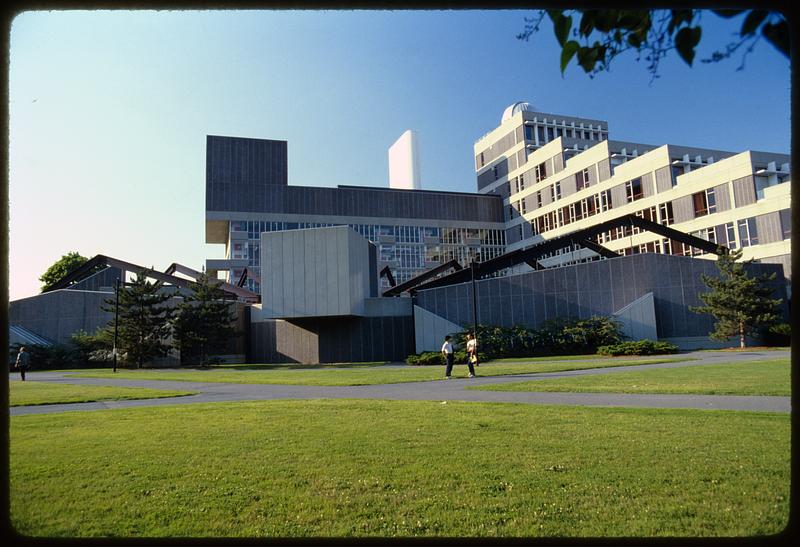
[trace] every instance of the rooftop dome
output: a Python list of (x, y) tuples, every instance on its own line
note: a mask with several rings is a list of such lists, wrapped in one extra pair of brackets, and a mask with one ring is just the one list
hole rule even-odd
[(501, 123), (502, 123), (509, 119), (514, 115), (519, 112), (524, 111), (533, 111), (534, 107), (530, 103), (521, 101), (513, 104), (507, 107), (504, 111), (501, 119)]

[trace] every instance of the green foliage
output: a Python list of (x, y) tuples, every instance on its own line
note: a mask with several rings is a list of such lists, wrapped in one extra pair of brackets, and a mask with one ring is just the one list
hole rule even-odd
[(407, 356), (406, 363), (411, 366), (438, 366), (445, 365), (445, 360), (441, 352), (423, 352), (423, 353)]
[(173, 326), (173, 346), (180, 351), (182, 364), (195, 364), (206, 365), (220, 361), (212, 355), (225, 352), (231, 338), (235, 336), (235, 328), (232, 323), (235, 319), (235, 314), (231, 312), (232, 301), (225, 299), (225, 293), (216, 282), (203, 273), (196, 282), (188, 283), (192, 291), (177, 308)]
[(740, 249), (726, 253), (719, 253), (717, 261), (718, 277), (702, 275), (701, 279), (712, 291), (698, 295), (706, 306), (690, 307), (692, 312), (711, 314), (716, 320), (714, 331), (709, 335), (712, 339), (726, 341), (731, 337), (738, 336), (740, 341), (740, 347), (744, 348), (746, 344), (745, 337), (755, 335), (763, 328), (767, 328), (779, 320), (778, 307), (783, 300), (770, 298), (773, 289), (766, 284), (775, 278), (775, 274), (752, 277), (745, 272), (744, 265), (753, 261), (738, 262), (744, 252)]
[[(520, 325), (505, 327), (478, 325), (476, 338), (478, 342), (479, 352), (484, 354), (486, 358), (526, 357), (540, 355), (589, 354), (594, 353), (597, 346), (616, 343), (622, 340), (619, 322), (609, 317), (593, 316), (585, 319), (565, 318), (556, 318), (542, 322), (537, 329), (530, 329)], [(455, 337), (459, 347), (464, 347), (470, 330), (457, 333)]]
[(17, 343), (9, 346), (9, 362), (12, 367), (15, 364), (17, 355), (21, 346), (25, 346), (30, 355), (29, 370), (43, 370), (73, 368), (78, 362), (78, 357), (73, 346), (65, 344), (55, 344), (51, 346), (46, 346), (34, 344), (21, 344)]
[[(585, 354), (593, 354), (598, 346), (619, 343), (622, 339), (619, 322), (609, 317), (593, 316), (585, 319), (565, 318), (557, 318), (542, 322), (538, 329), (530, 329), (520, 325), (512, 327), (503, 327), (487, 325), (478, 325), (476, 334), (479, 362), (491, 359), (548, 355)], [(455, 363), (466, 363), (466, 354), (465, 350), (468, 334), (472, 333), (472, 329), (454, 333)], [(408, 364), (417, 364), (417, 356), (409, 356)], [(435, 357), (425, 357), (423, 361), (432, 363)]]
[(627, 341), (612, 345), (605, 345), (597, 348), (597, 353), (603, 355), (615, 356), (628, 355), (644, 355), (673, 354), (678, 352), (678, 346), (667, 342), (646, 340)]
[[(556, 39), (561, 48), (560, 67), (563, 74), (572, 59), (577, 56), (577, 63), (590, 77), (607, 70), (615, 57), (630, 49), (636, 51), (638, 61), (644, 58), (654, 79), (658, 77), (659, 63), (673, 48), (685, 63), (692, 66), (702, 35), (701, 19), (704, 11), (692, 9), (635, 10), (605, 9), (563, 10), (540, 10), (531, 18), (526, 18), (525, 30), (516, 37), (526, 41), (538, 30), (546, 16), (551, 20)], [(744, 68), (744, 60), (762, 37), (789, 59), (789, 25), (784, 15), (778, 11), (756, 10), (712, 10), (718, 16), (726, 19), (745, 15), (741, 27), (733, 40), (726, 44), (723, 51), (718, 50), (701, 62), (708, 63), (717, 62), (729, 58), (739, 49), (743, 47), (742, 63), (737, 70)], [(579, 16), (578, 24), (574, 28), (573, 23)]]
[(791, 327), (790, 323), (777, 323), (762, 331), (762, 337), (763, 343), (767, 346), (789, 346), (791, 343)]
[[(170, 299), (170, 295), (159, 292), (159, 285), (147, 281), (147, 274), (153, 270), (147, 269), (139, 272), (133, 282), (119, 288), (119, 318), (117, 322), (117, 350), (125, 363), (134, 364), (138, 368), (155, 357), (167, 355), (168, 347), (165, 341), (170, 334), (171, 328), (170, 322), (173, 310), (163, 304)], [(105, 301), (108, 306), (102, 309), (115, 313), (115, 299)], [(109, 328), (113, 333), (115, 320), (113, 319), (109, 324)]]
[(91, 365), (104, 364), (112, 361), (111, 351), (113, 347), (113, 331), (107, 327), (101, 327), (96, 330), (94, 334), (89, 334), (82, 330), (71, 335), (71, 341), (75, 349), (76, 359), (80, 365), (87, 366)]
[(67, 275), (87, 262), (89, 259), (81, 255), (77, 252), (69, 252), (49, 267), (38, 279), (43, 283), (41, 289), (44, 293), (50, 286), (59, 281)]

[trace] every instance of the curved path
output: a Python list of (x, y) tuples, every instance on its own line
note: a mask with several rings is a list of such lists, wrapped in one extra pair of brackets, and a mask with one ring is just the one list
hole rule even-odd
[[(715, 409), (791, 412), (791, 397), (773, 396), (744, 396), (544, 392), (509, 392), (466, 390), (468, 386), (516, 382), (533, 379), (616, 373), (657, 368), (670, 368), (786, 357), (790, 356), (790, 351), (750, 351), (745, 352), (699, 352), (685, 353), (680, 356), (698, 359), (694, 361), (589, 369), (558, 372), (521, 374), (506, 376), (479, 376), (490, 367), (477, 368), (478, 377), (471, 379), (455, 376), (447, 382), (443, 380), (359, 386), (310, 386), (267, 384), (237, 384), (233, 383), (81, 378), (68, 378), (68, 373), (55, 371), (28, 373), (28, 381), (32, 381), (92, 385), (104, 385), (197, 391), (197, 395), (168, 398), (10, 407), (10, 415), (16, 415), (198, 403), (253, 400), (338, 398), (409, 400), (500, 402), (626, 407)], [(456, 367), (455, 374), (464, 374), (467, 367)], [(11, 374), (12, 381), (18, 381), (18, 374)]]

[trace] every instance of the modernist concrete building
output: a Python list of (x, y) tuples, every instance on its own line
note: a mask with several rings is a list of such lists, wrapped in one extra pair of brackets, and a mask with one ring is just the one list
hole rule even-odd
[[(483, 272), (474, 282), (478, 323), (535, 327), (549, 318), (600, 314), (617, 316), (629, 337), (667, 339), (684, 348), (709, 347), (710, 318), (690, 312), (706, 289), (700, 275), (713, 275), (716, 245), (744, 249), (751, 273), (776, 273), (775, 296), (789, 299), (791, 225), (789, 155), (748, 151), (738, 153), (671, 145), (650, 145), (610, 140), (607, 121), (540, 113), (528, 103), (516, 103), (506, 108), (499, 125), (474, 144), (477, 192), (451, 192), (358, 186), (289, 186), (286, 141), (208, 135), (206, 154), (206, 243), (224, 245), (223, 257), (206, 260), (207, 273), (223, 275), (230, 293), (239, 299), (240, 348), (249, 362), (323, 362), (401, 360), (414, 351), (438, 350), (443, 336), (466, 328), (476, 320), (472, 310), (473, 288), (467, 273)], [(62, 341), (79, 328), (89, 330), (109, 319), (99, 308), (118, 272), (110, 268), (69, 287), (10, 303), (11, 324), (22, 329), (16, 335)], [(420, 275), (468, 266), (474, 261), (477, 265), (421, 283)]]
[[(651, 145), (611, 140), (607, 121), (538, 112), (529, 103), (518, 102), (505, 109), (499, 126), (480, 138), (474, 145), (478, 192), (503, 198), (507, 250), (522, 248), (629, 212), (733, 248), (744, 248), (743, 258), (782, 265), (787, 279), (791, 277), (790, 157), (786, 154), (746, 151), (738, 153), (673, 145)], [(597, 237), (597, 243), (621, 254), (651, 252), (714, 258), (699, 251), (639, 230), (622, 228)], [(597, 259), (598, 254), (585, 248), (567, 247), (540, 261), (546, 267)]]
[[(343, 225), (348, 225), (377, 246), (376, 271), (388, 266), (396, 282), (403, 282), (431, 268), (454, 259), (466, 263), (474, 259), (481, 261), (500, 255), (505, 251), (502, 199), (494, 195), (356, 186), (341, 186), (334, 188), (288, 185), (287, 146), (286, 141), (207, 136), (206, 201), (206, 243), (225, 244), (224, 258), (206, 260), (206, 270), (211, 273), (219, 272), (232, 283), (237, 283), (246, 267), (248, 272), (246, 287), (260, 293), (261, 266), (260, 239), (263, 232)], [(381, 282), (383, 288), (390, 288), (385, 276)]]

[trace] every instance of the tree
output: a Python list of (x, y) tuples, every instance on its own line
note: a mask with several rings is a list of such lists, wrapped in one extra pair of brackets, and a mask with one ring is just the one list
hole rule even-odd
[[(525, 30), (517, 35), (518, 39), (527, 41), (539, 28), (546, 16), (550, 18), (557, 41), (561, 47), (560, 64), (562, 75), (573, 58), (577, 58), (577, 64), (591, 77), (602, 71), (608, 71), (614, 58), (628, 50), (636, 50), (638, 62), (644, 56), (653, 79), (658, 78), (658, 67), (661, 60), (673, 49), (691, 67), (702, 36), (702, 17), (708, 10), (684, 9), (660, 10), (588, 10), (540, 10), (531, 18), (526, 18)], [(731, 57), (738, 51), (742, 51), (742, 61), (737, 70), (743, 70), (746, 57), (763, 37), (789, 60), (789, 24), (782, 13), (764, 10), (721, 9), (710, 12), (725, 19), (744, 16), (738, 37), (701, 62), (706, 63), (718, 62)], [(578, 20), (577, 28), (573, 28), (574, 20)]]
[(77, 252), (69, 252), (53, 264), (41, 275), (39, 279), (43, 284), (40, 291), (44, 292), (54, 284), (70, 273), (86, 263), (89, 259), (81, 255)]
[(777, 308), (783, 300), (770, 298), (772, 290), (766, 283), (775, 279), (775, 273), (751, 278), (743, 267), (753, 261), (737, 262), (742, 257), (742, 249), (728, 253), (720, 253), (716, 262), (720, 277), (702, 275), (701, 279), (712, 291), (698, 295), (706, 306), (690, 307), (693, 312), (713, 315), (716, 319), (715, 330), (709, 335), (712, 339), (724, 341), (738, 334), (741, 349), (745, 347), (745, 336), (755, 334), (762, 327), (768, 327), (780, 319)]
[[(169, 348), (166, 340), (170, 333), (173, 311), (170, 307), (161, 305), (172, 297), (168, 294), (160, 293), (158, 285), (147, 280), (148, 272), (152, 273), (151, 268), (139, 272), (133, 282), (123, 285), (119, 291), (119, 308), (117, 325), (117, 350), (128, 361), (136, 364), (137, 368), (154, 357), (166, 355)], [(103, 310), (115, 313), (115, 299), (108, 299), (104, 301), (108, 306)], [(113, 318), (108, 327), (114, 329)]]
[(231, 311), (231, 301), (225, 299), (225, 292), (219, 287), (219, 283), (215, 282), (204, 273), (194, 282), (188, 283), (192, 293), (178, 306), (173, 327), (173, 346), (180, 350), (182, 363), (197, 361), (202, 365), (208, 365), (210, 355), (218, 354), (226, 349), (228, 342), (235, 334), (235, 329), (232, 323), (236, 316)]

